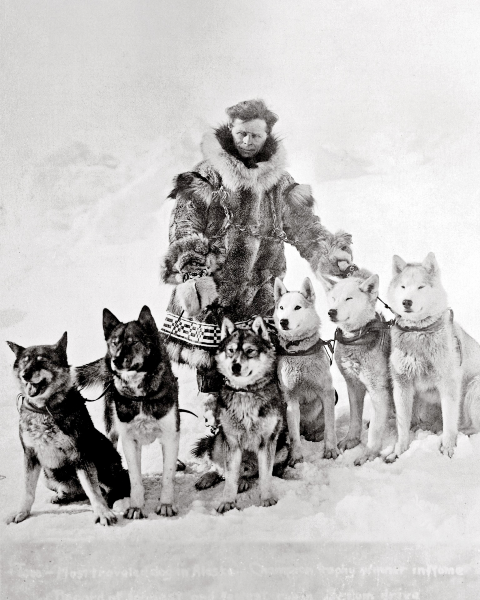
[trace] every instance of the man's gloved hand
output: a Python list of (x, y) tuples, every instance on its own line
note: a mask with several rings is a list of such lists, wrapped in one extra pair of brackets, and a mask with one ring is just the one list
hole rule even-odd
[(215, 301), (218, 295), (215, 283), (212, 277), (207, 276), (188, 280), (183, 283), (178, 285), (175, 290), (176, 296), (176, 300), (185, 312), (187, 316), (193, 317), (199, 314), (207, 307)]
[(217, 425), (216, 414), (217, 399), (218, 393), (209, 393), (199, 392), (198, 397), (200, 401), (205, 423), (205, 426), (210, 428), (215, 429)]
[(352, 239), (351, 235), (342, 231), (337, 231), (332, 237), (329, 243), (328, 253), (326, 259), (321, 260), (319, 266), (318, 271), (331, 275), (339, 277), (344, 277), (349, 268), (352, 263), (353, 259), (351, 247)]
[(341, 272), (345, 272), (352, 263), (352, 253), (350, 249), (346, 246), (347, 249), (340, 248), (336, 248), (329, 254), (329, 258), (332, 263), (337, 266), (338, 270)]

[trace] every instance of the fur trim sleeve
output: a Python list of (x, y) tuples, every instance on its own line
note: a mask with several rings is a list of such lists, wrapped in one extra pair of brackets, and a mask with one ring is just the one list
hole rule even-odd
[(314, 272), (320, 272), (333, 275), (341, 275), (336, 260), (332, 259), (332, 254), (339, 249), (352, 254), (350, 247), (352, 240), (351, 235), (341, 231), (333, 234), (323, 226), (318, 216), (314, 214), (313, 209), (315, 203), (310, 186), (292, 183), (287, 190), (283, 216), (284, 230), (288, 239), (297, 249), (302, 257), (308, 260)]
[(180, 174), (175, 178), (173, 183), (174, 187), (168, 197), (175, 199), (175, 204), (171, 218), (169, 236), (170, 242), (172, 243), (181, 238), (196, 233), (204, 233), (207, 222), (208, 208), (212, 198), (213, 188), (207, 177), (200, 172), (195, 171)]
[(164, 282), (174, 284), (183, 283), (185, 273), (192, 271), (207, 271), (209, 274), (215, 270), (216, 258), (215, 252), (211, 251), (209, 242), (203, 233), (207, 227), (208, 210), (214, 188), (208, 177), (208, 172), (202, 169), (200, 163), (195, 171), (182, 173), (174, 179), (172, 192), (167, 197), (175, 199), (175, 205), (172, 211), (169, 234), (170, 246), (162, 262), (161, 269), (161, 277)]

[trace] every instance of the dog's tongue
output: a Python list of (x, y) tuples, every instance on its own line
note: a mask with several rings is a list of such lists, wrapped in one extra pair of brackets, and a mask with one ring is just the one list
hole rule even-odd
[(35, 397), (39, 392), (39, 384), (35, 384), (32, 382), (28, 382), (26, 386), (26, 390), (29, 397)]

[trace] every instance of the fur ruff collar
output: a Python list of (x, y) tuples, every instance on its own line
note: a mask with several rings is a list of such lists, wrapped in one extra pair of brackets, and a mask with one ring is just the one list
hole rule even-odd
[(255, 157), (246, 159), (240, 156), (236, 150), (227, 125), (206, 133), (202, 141), (202, 150), (205, 160), (209, 161), (213, 167), (220, 175), (225, 186), (231, 190), (238, 190), (243, 188), (256, 190), (260, 192), (264, 192), (274, 186), (283, 175), (286, 164), (286, 156), (284, 148), (281, 142), (272, 136), (268, 138), (262, 151)]

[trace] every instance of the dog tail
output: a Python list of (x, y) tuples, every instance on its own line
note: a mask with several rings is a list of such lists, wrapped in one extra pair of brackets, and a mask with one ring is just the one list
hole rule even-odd
[(201, 458), (206, 455), (211, 456), (212, 452), (215, 442), (215, 436), (211, 435), (212, 436), (205, 436), (199, 439), (191, 449), (191, 454), (196, 458)]
[(95, 361), (79, 367), (75, 367), (74, 371), (75, 377), (75, 384), (78, 389), (84, 389), (96, 385), (103, 385), (109, 378), (109, 374), (107, 370), (104, 357)]

